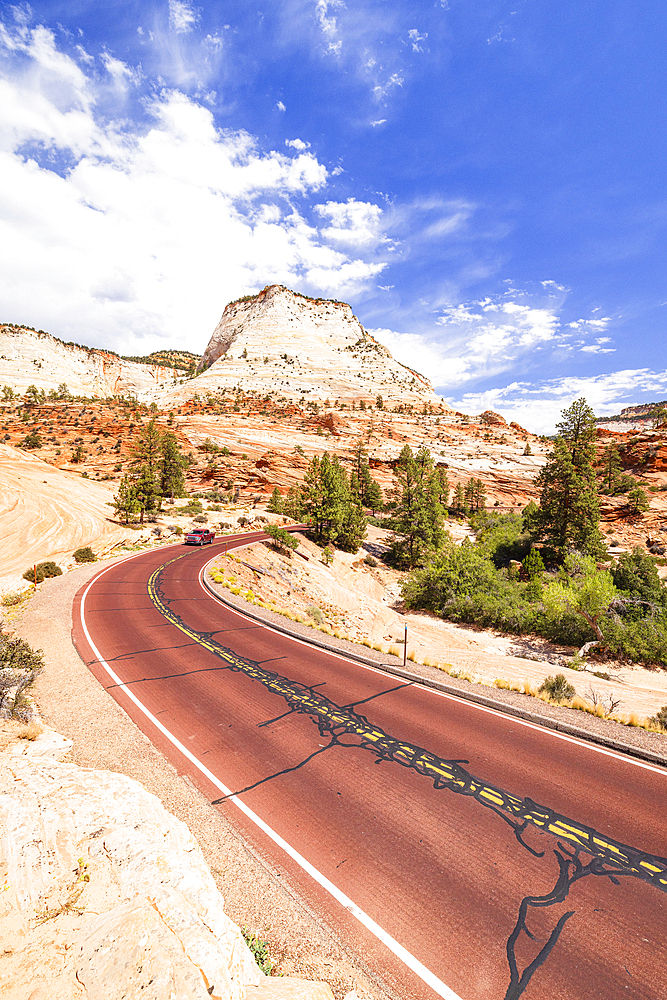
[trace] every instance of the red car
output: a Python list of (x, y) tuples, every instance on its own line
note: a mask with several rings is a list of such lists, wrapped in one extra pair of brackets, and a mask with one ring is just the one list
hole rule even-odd
[(196, 528), (185, 535), (185, 544), (189, 544), (202, 545), (212, 543), (215, 537), (215, 533), (206, 528)]

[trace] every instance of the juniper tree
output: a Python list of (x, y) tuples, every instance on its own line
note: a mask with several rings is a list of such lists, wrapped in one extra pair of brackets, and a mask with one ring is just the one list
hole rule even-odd
[(545, 464), (535, 481), (541, 492), (539, 508), (535, 518), (536, 535), (563, 557), (570, 547), (593, 556), (602, 556), (606, 550), (599, 529), (599, 508), (594, 467), (595, 455), (595, 419), (593, 411), (583, 398), (574, 402), (572, 406), (562, 411), (563, 420), (557, 425), (558, 434)]

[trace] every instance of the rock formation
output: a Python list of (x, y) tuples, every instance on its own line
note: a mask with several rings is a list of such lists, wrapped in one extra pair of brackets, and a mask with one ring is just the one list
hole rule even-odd
[(363, 399), (374, 403), (379, 395), (388, 404), (432, 405), (443, 410), (451, 410), (435, 395), (428, 379), (393, 359), (389, 351), (366, 332), (348, 304), (332, 300), (312, 299), (294, 292), (280, 285), (271, 285), (255, 296), (243, 298), (227, 305), (206, 349), (200, 367), (201, 375), (169, 392), (168, 399), (176, 401), (200, 394), (228, 391), (238, 385), (246, 392), (254, 392), (293, 399), (350, 401)]
[(159, 398), (160, 392), (170, 388), (183, 373), (162, 365), (149, 365), (128, 361), (111, 352), (63, 342), (47, 333), (24, 327), (5, 325), (0, 327), (0, 388), (7, 385), (20, 395), (32, 384), (48, 393), (64, 383), (71, 394), (103, 398), (116, 395), (129, 395), (149, 401)]
[(0, 922), (4, 951), (0, 977), (0, 992), (6, 1000), (87, 998), (94, 1000), (123, 997), (127, 1000), (208, 1000), (209, 996), (221, 1000), (333, 1000), (329, 986), (285, 978), (276, 992), (257, 966), (238, 928), (224, 912), (224, 903), (199, 848), (186, 825), (167, 812), (159, 800), (134, 780), (115, 772), (85, 769), (62, 761), (72, 743), (50, 730), (31, 743), (22, 739), (0, 754), (0, 862), (3, 866), (4, 891), (0, 893)]

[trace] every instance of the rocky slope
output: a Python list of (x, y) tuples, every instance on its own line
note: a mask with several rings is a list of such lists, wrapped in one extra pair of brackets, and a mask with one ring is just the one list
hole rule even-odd
[(31, 384), (47, 393), (65, 383), (71, 394), (92, 397), (125, 395), (152, 400), (171, 387), (184, 374), (162, 364), (143, 364), (125, 360), (112, 352), (66, 343), (44, 332), (25, 327), (2, 325), (0, 329), (0, 388), (6, 385), (21, 395)]
[(2, 556), (0, 560), (0, 591), (24, 585), (20, 574), (35, 562), (52, 559), (65, 566), (72, 561), (72, 554), (78, 547), (92, 544), (101, 553), (132, 533), (110, 520), (113, 491), (109, 487), (57, 469), (32, 455), (0, 443), (0, 536), (2, 540)]
[(49, 730), (32, 742), (21, 740), (11, 743), (0, 755), (0, 861), (4, 890), (0, 895), (0, 922), (4, 951), (0, 975), (0, 993), (8, 1000), (75, 1000), (103, 1000), (121, 996), (129, 1000), (208, 1000), (208, 996), (223, 1000), (333, 1000), (329, 986), (296, 980), (269, 980), (261, 973), (239, 930), (224, 912), (224, 901), (187, 826), (167, 812), (159, 800), (136, 781), (115, 772), (85, 769), (62, 761), (72, 743)]
[(244, 391), (291, 399), (352, 401), (363, 399), (374, 402), (380, 394), (387, 404), (426, 404), (450, 410), (434, 393), (430, 382), (423, 376), (394, 360), (389, 351), (366, 332), (348, 304), (331, 300), (310, 299), (279, 285), (271, 285), (255, 296), (242, 299), (227, 305), (205, 351), (197, 378), (174, 389), (164, 398), (175, 401), (185, 400), (196, 393), (217, 393), (241, 386)]

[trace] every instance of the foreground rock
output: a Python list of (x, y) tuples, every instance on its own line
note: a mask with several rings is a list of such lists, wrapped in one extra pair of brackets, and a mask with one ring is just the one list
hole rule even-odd
[[(237, 926), (224, 914), (223, 901), (200, 850), (186, 825), (169, 814), (158, 799), (133, 780), (115, 772), (84, 769), (62, 761), (71, 743), (51, 731), (30, 742), (20, 739), (0, 754), (0, 857), (5, 892), (0, 893), (0, 930), (5, 955), (0, 970), (0, 994), (8, 1000), (68, 1000), (77, 996), (98, 1000), (208, 1000), (241, 1000), (250, 995), (272, 998), (271, 983), (259, 970)], [(324, 1000), (332, 998), (328, 986), (293, 980), (279, 995)]]

